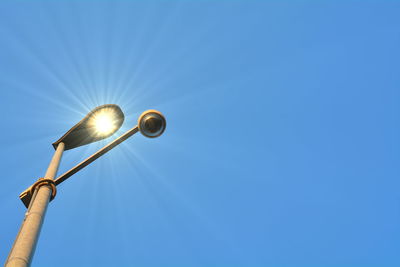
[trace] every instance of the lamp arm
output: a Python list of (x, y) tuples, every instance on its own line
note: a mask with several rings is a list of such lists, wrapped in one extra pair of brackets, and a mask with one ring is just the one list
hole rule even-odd
[(76, 173), (94, 161), (121, 143), (139, 131), (139, 129), (137, 125), (119, 137), (96, 152), (75, 166), (55, 179), (55, 184), (58, 185), (74, 174)]
[[(124, 141), (139, 131), (139, 127), (135, 126), (116, 139), (99, 150), (66, 172), (59, 176), (54, 180), (55, 185), (58, 185), (91, 163)], [(31, 187), (22, 192), (19, 197), (27, 208), (33, 195), (29, 193), (31, 188)]]

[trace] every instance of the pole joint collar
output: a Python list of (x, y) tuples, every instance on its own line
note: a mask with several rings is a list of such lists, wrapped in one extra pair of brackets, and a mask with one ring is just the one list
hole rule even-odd
[(43, 185), (47, 185), (51, 187), (52, 192), (50, 197), (50, 201), (52, 201), (55, 197), (57, 192), (55, 180), (46, 178), (39, 178), (35, 183), (23, 192), (22, 192), (19, 197), (27, 209), (28, 208), (34, 193), (36, 189)]
[(29, 193), (32, 197), (36, 189), (43, 185), (48, 185), (50, 186), (52, 191), (50, 199), (51, 202), (55, 197), (57, 192), (55, 181), (52, 179), (44, 178), (40, 178), (30, 187), (29, 192)]

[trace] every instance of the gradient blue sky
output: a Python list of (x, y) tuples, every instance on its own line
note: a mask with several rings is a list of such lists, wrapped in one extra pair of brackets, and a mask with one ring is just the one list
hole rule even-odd
[[(43, 176), (53, 152), (51, 144), (92, 109), (100, 104), (113, 103), (120, 105), (126, 116), (124, 126), (113, 138), (134, 125), (142, 111), (152, 108), (162, 111), (169, 122), (164, 136), (154, 140), (136, 135), (58, 187), (57, 198), (50, 204), (32, 266), (400, 266), (400, 141), (400, 15), (400, 1), (50, 1), (0, 1), (0, 102), (1, 121), (0, 156), (2, 177), (0, 181), (0, 260), (4, 262), (26, 210), (17, 196), (38, 178)], [(66, 171), (108, 141), (65, 152), (59, 173)]]

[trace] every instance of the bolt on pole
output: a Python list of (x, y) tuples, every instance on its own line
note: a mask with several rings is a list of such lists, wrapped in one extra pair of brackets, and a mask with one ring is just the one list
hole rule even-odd
[[(5, 267), (26, 267), (30, 265), (33, 255), (43, 222), (46, 211), (51, 195), (55, 193), (49, 184), (39, 184), (35, 190), (27, 211), (25, 214), (24, 220), (5, 264)], [(59, 143), (47, 170), (44, 179), (54, 179), (57, 173), (58, 167), (60, 163), (62, 155), (64, 151), (65, 146), (63, 142)]]

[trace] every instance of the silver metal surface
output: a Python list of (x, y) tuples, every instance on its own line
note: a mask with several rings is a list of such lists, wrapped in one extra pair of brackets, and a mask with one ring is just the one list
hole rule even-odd
[[(39, 235), (43, 221), (52, 191), (50, 185), (42, 185), (37, 188), (33, 196), (21, 227), (5, 264), (5, 267), (25, 267), (30, 265)], [(64, 143), (59, 143), (47, 170), (44, 178), (53, 179), (56, 175), (58, 168), (64, 149)]]

